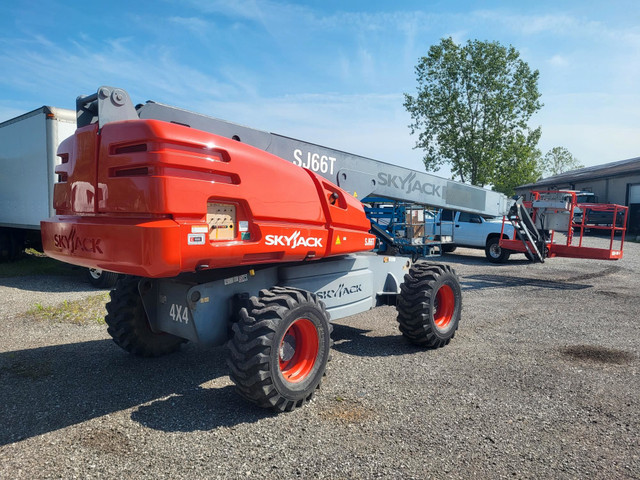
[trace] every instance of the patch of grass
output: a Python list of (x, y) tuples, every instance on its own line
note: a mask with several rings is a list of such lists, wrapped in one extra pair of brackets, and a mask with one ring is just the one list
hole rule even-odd
[(0, 278), (34, 275), (59, 275), (72, 276), (78, 274), (77, 269), (70, 265), (48, 257), (43, 253), (33, 249), (27, 249), (19, 260), (11, 262), (0, 263)]
[(68, 323), (79, 325), (96, 324), (104, 324), (105, 309), (105, 305), (109, 299), (109, 292), (104, 292), (81, 300), (71, 301), (65, 301), (60, 304), (52, 306), (44, 306), (38, 303), (32, 308), (26, 312), (27, 316), (35, 320), (44, 321), (50, 321)]

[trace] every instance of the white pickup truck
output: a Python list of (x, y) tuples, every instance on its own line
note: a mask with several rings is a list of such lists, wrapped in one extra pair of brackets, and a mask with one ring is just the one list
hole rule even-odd
[[(487, 217), (476, 214), (443, 209), (438, 211), (433, 219), (428, 221), (432, 225), (431, 230), (436, 237), (441, 240), (444, 252), (452, 252), (457, 246), (473, 248), (484, 248), (487, 259), (493, 263), (501, 263), (506, 261), (512, 252), (502, 249), (499, 244), (502, 227), (502, 218)], [(505, 223), (502, 237), (515, 238), (515, 231), (511, 223)]]

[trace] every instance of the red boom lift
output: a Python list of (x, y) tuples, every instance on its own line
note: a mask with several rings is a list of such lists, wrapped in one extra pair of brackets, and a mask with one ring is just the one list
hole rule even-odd
[[(360, 201), (368, 195), (489, 215), (504, 215), (510, 203), (504, 195), (381, 162), (151, 102), (134, 107), (125, 90), (102, 86), (95, 94), (77, 99), (78, 130), (60, 145), (59, 181), (54, 188), (55, 217), (42, 222), (43, 245), (47, 255), (70, 263), (126, 274), (112, 291), (105, 321), (115, 342), (125, 350), (141, 356), (157, 356), (175, 351), (185, 341), (228, 346), (230, 374), (241, 396), (261, 406), (287, 412), (308, 402), (324, 375), (330, 347), (331, 318), (338, 319), (382, 305), (397, 305), (400, 332), (412, 343), (431, 349), (447, 345), (457, 329), (461, 310), (461, 286), (453, 269), (449, 265), (416, 262), (408, 258), (378, 255), (372, 252), (377, 242)], [(528, 252), (538, 244), (521, 240), (508, 248)], [(521, 235), (539, 231), (530, 218)]]

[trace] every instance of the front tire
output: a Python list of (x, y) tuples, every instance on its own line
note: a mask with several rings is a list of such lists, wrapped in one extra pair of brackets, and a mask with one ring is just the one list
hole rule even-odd
[(487, 240), (485, 250), (485, 254), (488, 260), (493, 263), (503, 263), (507, 261), (510, 256), (511, 252), (502, 248), (499, 244), (499, 237), (492, 237)]
[(442, 249), (443, 253), (452, 253), (456, 250), (457, 246), (452, 244), (444, 244), (443, 246), (442, 244)]
[(107, 330), (116, 344), (128, 352), (140, 357), (156, 357), (171, 353), (179, 349), (181, 344), (188, 340), (166, 333), (155, 333), (151, 329), (138, 288), (138, 279), (134, 277), (123, 277), (118, 280), (115, 289), (110, 292), (111, 301), (106, 304), (107, 313), (105, 320), (108, 326)]
[(408, 274), (406, 274), (402, 285), (397, 307), (399, 328), (405, 338), (416, 345), (428, 348), (439, 348), (447, 345), (454, 336), (459, 324), (462, 306), (462, 299), (460, 283), (454, 270), (449, 265), (437, 265), (420, 262), (413, 265)]
[(261, 290), (258, 297), (250, 297), (248, 307), (240, 310), (239, 319), (232, 327), (233, 335), (228, 343), (229, 351), (227, 362), (231, 371), (230, 376), (240, 395), (259, 406), (277, 411), (291, 411), (310, 401), (325, 372), (331, 345), (330, 335), (332, 330), (324, 304), (312, 293), (294, 288), (274, 287), (269, 290)]

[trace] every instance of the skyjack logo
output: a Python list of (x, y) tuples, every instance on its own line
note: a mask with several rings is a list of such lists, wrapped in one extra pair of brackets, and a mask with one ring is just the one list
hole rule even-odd
[(418, 191), (428, 195), (433, 195), (441, 198), (441, 186), (426, 182), (422, 183), (418, 180), (416, 180), (416, 173), (414, 172), (409, 173), (406, 177), (402, 178), (396, 175), (392, 175), (382, 172), (378, 172), (378, 180), (382, 186), (390, 186), (408, 193)]
[(60, 235), (58, 234), (54, 235), (54, 243), (55, 247), (68, 251), (72, 254), (79, 252), (86, 252), (104, 254), (100, 247), (101, 239), (95, 238), (75, 236), (77, 235), (74, 227), (68, 235)]
[(322, 247), (322, 239), (315, 237), (307, 237), (309, 238), (301, 237), (300, 231), (295, 231), (291, 236), (277, 235), (266, 235), (265, 240), (265, 245), (272, 246), (285, 246), (293, 249), (300, 246), (309, 247)]
[(362, 285), (360, 284), (347, 287), (346, 288), (344, 284), (340, 284), (336, 289), (330, 289), (322, 291), (317, 292), (318, 298), (323, 299), (339, 298), (359, 292), (362, 292)]

